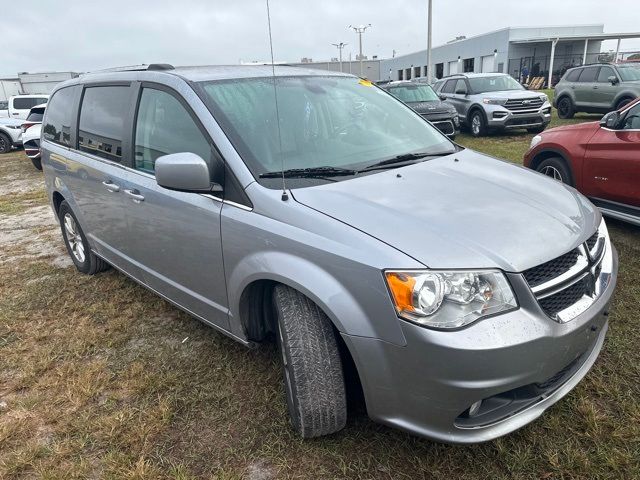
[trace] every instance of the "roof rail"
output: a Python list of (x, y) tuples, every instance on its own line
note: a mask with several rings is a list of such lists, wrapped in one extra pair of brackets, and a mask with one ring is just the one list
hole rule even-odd
[(139, 71), (157, 71), (172, 70), (175, 68), (169, 64), (153, 63), (151, 64), (145, 64), (128, 66), (116, 67), (92, 71), (86, 73), (101, 73), (116, 72)]

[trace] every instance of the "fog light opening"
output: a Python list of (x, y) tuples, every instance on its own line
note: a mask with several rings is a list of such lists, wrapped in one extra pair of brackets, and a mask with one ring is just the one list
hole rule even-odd
[(473, 417), (479, 413), (482, 404), (482, 400), (481, 400), (474, 403), (469, 407), (468, 414), (469, 417)]

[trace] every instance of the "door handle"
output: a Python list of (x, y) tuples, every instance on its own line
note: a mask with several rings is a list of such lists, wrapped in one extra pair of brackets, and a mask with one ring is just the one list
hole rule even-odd
[(120, 186), (114, 183), (109, 180), (105, 180), (107, 181), (103, 181), (102, 183), (108, 191), (113, 192), (115, 193), (120, 191)]
[(134, 202), (138, 203), (144, 201), (145, 197), (141, 195), (139, 191), (135, 189), (125, 189), (124, 191), (126, 195), (130, 196), (133, 200)]

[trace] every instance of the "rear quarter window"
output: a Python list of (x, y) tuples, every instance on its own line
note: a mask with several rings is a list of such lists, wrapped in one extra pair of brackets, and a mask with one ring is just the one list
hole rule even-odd
[(568, 82), (577, 82), (581, 72), (582, 72), (582, 69), (574, 69), (576, 70), (572, 70), (567, 73), (564, 80)]
[(43, 131), (42, 129), (44, 139), (63, 146), (71, 147), (71, 128), (76, 87), (68, 87), (59, 90), (55, 93), (48, 104), (44, 120)]

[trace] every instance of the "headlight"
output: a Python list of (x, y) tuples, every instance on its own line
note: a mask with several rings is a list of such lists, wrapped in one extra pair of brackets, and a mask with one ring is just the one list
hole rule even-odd
[(540, 135), (535, 135), (532, 139), (530, 145), (530, 149), (532, 149), (539, 144), (542, 140), (542, 136)]
[(540, 97), (544, 104), (544, 102), (549, 102), (549, 99), (547, 95), (545, 94)]
[(481, 101), (483, 101), (483, 103), (488, 104), (503, 105), (506, 103), (507, 99), (497, 98), (485, 98)]
[(497, 270), (475, 271), (426, 271), (385, 271), (385, 277), (398, 315), (402, 318), (424, 326), (443, 329), (458, 328), (469, 324), (480, 318), (505, 312), (517, 308), (516, 299), (503, 273)]

